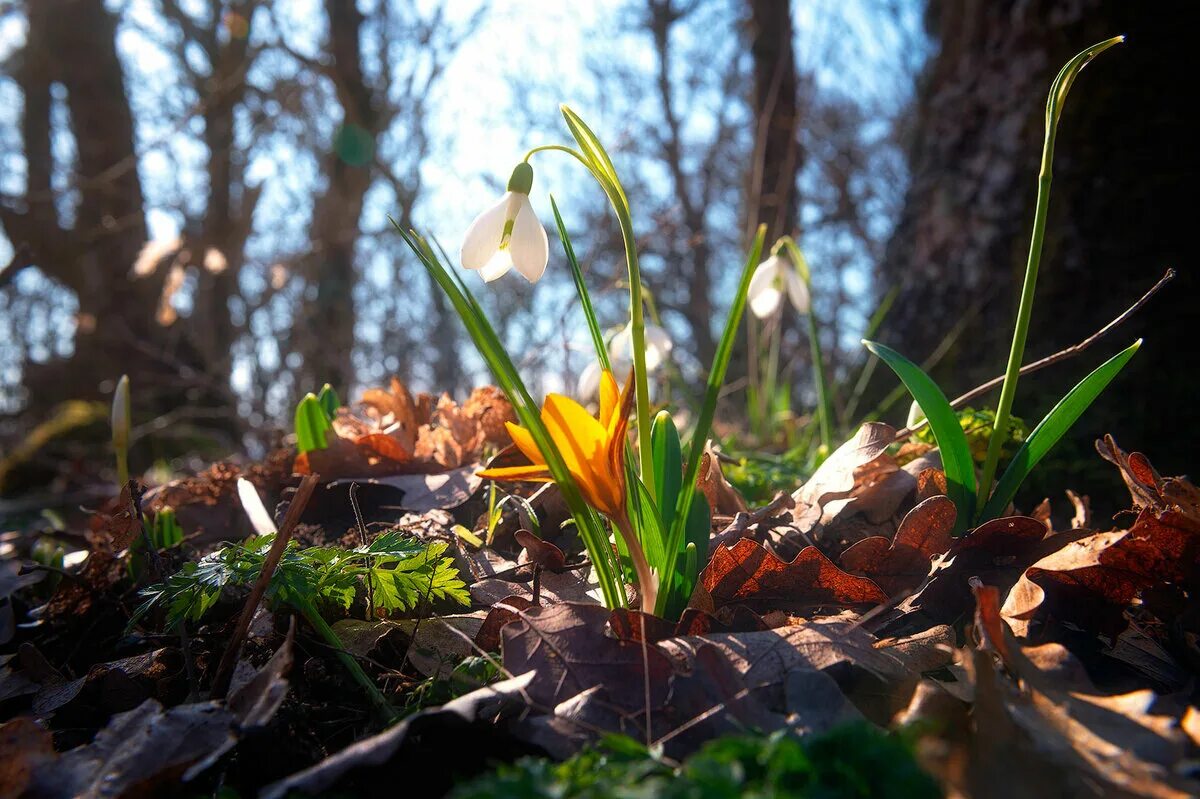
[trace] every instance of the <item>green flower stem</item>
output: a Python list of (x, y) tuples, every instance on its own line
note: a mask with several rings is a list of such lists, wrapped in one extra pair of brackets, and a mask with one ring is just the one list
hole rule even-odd
[(981, 509), (987, 506), (1003, 445), (1011, 420), (1011, 411), (1024, 354), (1043, 245), (1052, 177), (1052, 164), (1057, 127), (1063, 103), (1076, 75), (1093, 58), (1101, 52), (1123, 41), (1123, 37), (1116, 37), (1094, 45), (1077, 55), (1062, 68), (1052, 85), (1047, 102), (1044, 143), (1039, 176), (1033, 228), (1025, 273), (1004, 380), (978, 488), (976, 507)]
[(791, 237), (783, 237), (780, 242), (799, 271), (809, 290), (810, 311), (806, 314), (814, 374), (814, 383), (817, 394), (819, 418), (822, 444), (827, 455), (833, 448), (833, 416), (832, 401), (826, 377), (819, 335), (819, 330), (813, 307), (811, 275), (802, 252)]
[(628, 270), (630, 299), (631, 332), (639, 451), (639, 475), (652, 496), (655, 490), (652, 460), (648, 454), (652, 419), (650, 412), (648, 375), (645, 358), (645, 343), (643, 299), (635, 235), (623, 191), (612, 177), (578, 151), (562, 145), (544, 145), (531, 149), (525, 156), (526, 161), (538, 152), (553, 151), (568, 154), (583, 164), (605, 192), (616, 215), (622, 233)]
[(334, 650), (337, 657), (363, 689), (381, 718), (389, 725), (399, 720), (400, 716), (372, 680), (362, 669), (355, 658), (345, 650), (344, 645), (336, 633), (325, 621), (309, 599), (303, 598), (290, 598), (290, 603), (295, 607)]

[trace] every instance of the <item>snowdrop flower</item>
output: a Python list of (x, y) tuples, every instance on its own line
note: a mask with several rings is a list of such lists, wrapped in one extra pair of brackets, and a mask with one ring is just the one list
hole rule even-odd
[(747, 295), (751, 310), (760, 319), (770, 316), (779, 309), (785, 291), (791, 303), (800, 314), (807, 314), (810, 309), (810, 295), (808, 286), (795, 267), (787, 258), (775, 254), (759, 265), (751, 279)]
[[(647, 371), (654, 371), (667, 359), (673, 348), (673, 342), (665, 329), (655, 324), (646, 324), (644, 328), (645, 350), (645, 362)], [(632, 321), (613, 338), (609, 346), (610, 354), (614, 361), (632, 364), (633, 354)]]
[[(654, 371), (666, 361), (673, 348), (673, 342), (666, 330), (658, 325), (646, 324), (644, 330), (646, 353), (645, 363), (648, 371)], [(614, 374), (625, 374), (633, 368), (632, 322), (613, 337), (608, 346), (612, 366)], [(584, 400), (595, 396), (599, 390), (602, 370), (598, 362), (590, 362), (580, 374), (577, 384), (577, 396)]]
[(460, 253), (461, 265), (468, 270), (479, 271), (484, 280), (489, 282), (502, 276), (514, 267), (530, 282), (537, 282), (544, 273), (548, 260), (549, 253), (547, 236), (532, 207), (529, 196), (532, 187), (533, 171), (529, 163), (520, 163), (514, 170), (507, 186), (507, 191), (494, 206), (477, 216), (466, 232)]

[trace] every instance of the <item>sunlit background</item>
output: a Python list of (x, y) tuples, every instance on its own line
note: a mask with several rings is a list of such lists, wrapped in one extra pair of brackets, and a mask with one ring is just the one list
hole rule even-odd
[[(131, 373), (139, 407), (160, 441), (260, 452), (286, 424), (297, 398), (328, 380), (348, 397), (395, 374), (422, 390), (461, 392), (489, 379), (452, 312), (391, 228), (389, 216), (436, 240), (454, 260), (471, 218), (496, 201), (514, 164), (534, 145), (568, 142), (558, 104), (570, 103), (609, 146), (630, 197), (654, 316), (675, 340), (672, 365), (658, 379), (662, 398), (684, 400), (700, 386), (755, 224), (797, 236), (813, 271), (815, 308), (829, 373), (844, 389), (845, 430), (895, 388), (876, 374), (867, 392), (848, 397), (867, 359), (857, 341), (881, 304), (893, 303), (879, 334), (939, 366), (953, 394), (999, 370), (1028, 231), (1045, 86), (1065, 57), (1101, 37), (1130, 32), (1129, 48), (1088, 71), (1065, 123), (1060, 199), (1050, 225), (1077, 226), (1050, 238), (1048, 258), (1059, 260), (1031, 347), (1040, 355), (1084, 337), (1136, 298), (1183, 251), (1163, 209), (1149, 221), (1111, 168), (1177, 185), (1194, 171), (1194, 160), (1146, 166), (1185, 139), (1170, 96), (1154, 87), (1180, 49), (1178, 8), (1142, 14), (1122, 3), (1002, 3), (972, 9), (938, 0), (610, 0), (583, 3), (444, 0), (6, 0), (0, 6), (0, 401), (4, 440), (14, 442), (68, 399), (103, 399), (120, 373)], [(552, 239), (546, 278), (532, 287), (514, 272), (491, 285), (467, 275), (535, 389), (572, 391), (590, 347), (549, 209), (553, 193), (579, 252), (604, 325), (618, 329), (626, 312), (619, 233), (598, 187), (569, 158), (547, 152), (536, 156), (533, 202)], [(763, 186), (764, 143), (780, 107), (756, 89), (771, 74), (786, 75), (793, 130), (784, 189)], [(792, 314), (782, 320), (782, 372), (800, 417), (814, 398), (806, 330)], [(1139, 269), (1094, 290), (1088, 276), (1136, 250)], [(1118, 218), (1138, 233), (1098, 261), (1099, 242)], [(736, 420), (749, 366), (735, 356), (727, 416)], [(1124, 428), (1158, 438), (1168, 421), (1138, 418)], [(775, 200), (786, 206), (781, 225), (761, 216)], [(902, 423), (907, 398), (886, 407), (886, 418)], [(1139, 120), (1127, 131), (1116, 115)]]

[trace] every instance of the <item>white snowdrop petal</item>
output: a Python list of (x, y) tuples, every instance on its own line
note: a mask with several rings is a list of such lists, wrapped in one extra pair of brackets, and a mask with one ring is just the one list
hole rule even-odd
[(261, 500), (254, 485), (244, 478), (239, 478), (237, 482), (238, 494), (246, 514), (258, 535), (268, 535), (276, 532), (276, 525)]
[(789, 299), (794, 308), (801, 314), (808, 314), (810, 310), (810, 289), (794, 268), (787, 268), (784, 272), (786, 288)]
[(771, 286), (769, 286), (748, 297), (752, 313), (760, 319), (764, 319), (774, 314), (780, 306), (782, 298), (782, 292)]
[(779, 305), (781, 298), (781, 293), (776, 284), (781, 265), (781, 260), (777, 256), (773, 256), (759, 265), (751, 279), (747, 294), (752, 313), (759, 318), (765, 318), (775, 312)]
[(497, 250), (491, 258), (479, 271), (480, 276), (487, 282), (493, 281), (508, 273), (513, 268), (513, 262), (508, 249)]
[(602, 369), (599, 363), (595, 361), (590, 361), (579, 375), (576, 392), (578, 397), (581, 401), (586, 401), (596, 396), (599, 390)]
[(470, 270), (480, 270), (487, 264), (500, 246), (508, 210), (511, 193), (506, 193), (495, 205), (478, 215), (467, 229), (460, 252), (460, 261), (463, 267)]
[(535, 212), (527, 195), (520, 195), (520, 202), (509, 244), (513, 265), (529, 282), (536, 283), (542, 276), (547, 266), (549, 254), (548, 237)]

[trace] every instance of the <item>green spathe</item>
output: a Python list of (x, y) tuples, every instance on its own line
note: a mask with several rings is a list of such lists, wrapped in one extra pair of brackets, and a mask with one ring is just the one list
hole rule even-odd
[(509, 180), (507, 186), (507, 191), (528, 195), (530, 194), (532, 188), (533, 178), (533, 170), (530, 164), (526, 162), (522, 162), (515, 167)]

